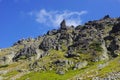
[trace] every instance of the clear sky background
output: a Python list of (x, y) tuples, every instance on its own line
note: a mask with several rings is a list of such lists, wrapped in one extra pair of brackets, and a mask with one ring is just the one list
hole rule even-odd
[(45, 33), (49, 30), (56, 28), (59, 28), (59, 23), (64, 19), (66, 19), (68, 25), (74, 25), (83, 24), (88, 21), (90, 20), (94, 20), (99, 19), (108, 14), (112, 17), (119, 17), (120, 15), (120, 0), (0, 0), (0, 48), (5, 48), (11, 46), (12, 44), (20, 39), (25, 38), (32, 37), (36, 37)]

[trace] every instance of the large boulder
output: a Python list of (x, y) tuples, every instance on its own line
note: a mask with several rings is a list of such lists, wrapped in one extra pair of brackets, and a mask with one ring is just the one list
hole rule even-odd
[(59, 70), (58, 72), (57, 70), (57, 74), (62, 75), (66, 74), (65, 73), (65, 71)]
[(69, 65), (69, 61), (67, 60), (56, 60), (56, 61), (52, 63), (55, 65), (60, 66), (64, 66)]
[(110, 33), (116, 33), (120, 34), (120, 22), (116, 24), (115, 23)]
[(1, 56), (0, 57), (0, 63), (1, 65), (4, 64), (2, 65), (6, 64), (10, 64), (14, 61), (12, 60), (15, 55), (15, 51), (14, 53), (13, 51), (5, 55)]
[(52, 37), (45, 37), (39, 47), (41, 49), (45, 51), (47, 51), (51, 49), (56, 49), (57, 44), (56, 43), (57, 41)]
[(13, 58), (14, 61), (21, 59), (25, 59), (29, 58), (33, 56), (36, 56), (37, 54), (37, 59), (44, 56), (43, 55), (44, 53), (40, 50), (39, 50), (35, 44), (30, 44), (32, 45), (26, 45), (24, 48), (17, 52)]
[(74, 69), (74, 70), (79, 69), (81, 69), (87, 66), (88, 62), (86, 61), (82, 61), (84, 62), (79, 62), (75, 64)]

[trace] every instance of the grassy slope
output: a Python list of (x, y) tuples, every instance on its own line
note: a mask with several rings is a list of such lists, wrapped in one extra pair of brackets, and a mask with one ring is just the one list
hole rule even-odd
[[(29, 80), (75, 80), (79, 77), (81, 77), (85, 79), (86, 80), (91, 80), (93, 76), (94, 77), (99, 76), (99, 77), (103, 77), (107, 75), (108, 73), (113, 72), (119, 72), (120, 70), (120, 56), (116, 58), (111, 60), (108, 63), (107, 61), (108, 65), (101, 69), (98, 68), (99, 63), (100, 64), (103, 64), (107, 62), (105, 61), (93, 63), (91, 63), (86, 67), (82, 69), (78, 70), (69, 70), (69, 71), (64, 74), (66, 75), (59, 75), (55, 73), (57, 72), (53, 71), (49, 71), (37, 72), (30, 72), (29, 74), (21, 75), (23, 76), (18, 79), (19, 80), (25, 80), (29, 78)], [(0, 75), (1, 76), (5, 77), (6, 79), (4, 80), (8, 80), (13, 77), (17, 75), (22, 74), (16, 70), (23, 69), (27, 69), (27, 65), (30, 63), (27, 64), (27, 62), (25, 63), (19, 62), (17, 63), (11, 64), (5, 67), (1, 68), (0, 69), (1, 70), (9, 70), (7, 69), (11, 70), (6, 74), (4, 74)], [(60, 51), (52, 50), (50, 52), (51, 54), (42, 58), (42, 59), (39, 60), (44, 62), (43, 63), (47, 64), (50, 62), (48, 61), (53, 61), (57, 59), (66, 59), (66, 58), (62, 56), (64, 56), (64, 52)]]
[(72, 70), (68, 71), (65, 75), (59, 75), (54, 72), (55, 71), (40, 72), (32, 72), (26, 75), (25, 75), (19, 79), (17, 80), (23, 80), (27, 79), (32, 80), (77, 80), (75, 79), (79, 77), (83, 77), (83, 79), (87, 80), (91, 80), (93, 76), (94, 77), (98, 76), (101, 77), (105, 77), (108, 73), (113, 72), (119, 72), (120, 70), (120, 63), (119, 65), (120, 61), (120, 57), (116, 57), (118, 58), (112, 60), (108, 62), (109, 64), (103, 68), (102, 69), (98, 69), (98, 65), (100, 64), (104, 64), (106, 62), (102, 61), (104, 62), (99, 62), (92, 64), (94, 65), (89, 65), (85, 68), (80, 70)]
[[(56, 74), (56, 72), (55, 71), (51, 71), (37, 72), (31, 72), (28, 74), (26, 74), (19, 78), (18, 80), (25, 80), (29, 78), (29, 80), (76, 80), (76, 78), (81, 77), (82, 77), (86, 80), (91, 80), (91, 78), (96, 76), (103, 77), (107, 75), (108, 73), (113, 72), (120, 72), (120, 56), (114, 59), (109, 61), (108, 64), (108, 65), (101, 69), (98, 69), (98, 65), (100, 64), (104, 64), (105, 62), (106, 61), (100, 62), (92, 63), (83, 69), (79, 70), (69, 70), (68, 73), (67, 71), (65, 75), (60, 75)], [(0, 71), (4, 70), (8, 70), (10, 71), (6, 74), (4, 74), (0, 75), (1, 76), (7, 78), (4, 80), (8, 80), (14, 76), (21, 74), (21, 73), (17, 71), (19, 69), (17, 68), (22, 69), (27, 69), (27, 67), (25, 67), (29, 64), (25, 64), (28, 62), (20, 63), (21, 62), (17, 63), (11, 64), (5, 67), (0, 68)], [(50, 55), (46, 56), (41, 59), (40, 58), (40, 62), (42, 60), (44, 64), (50, 63), (48, 62), (52, 60), (53, 61), (57, 59), (67, 59), (64, 56), (64, 54), (66, 50), (62, 51), (51, 50), (49, 51)], [(84, 54), (83, 57), (86, 57)], [(4, 52), (5, 54), (7, 53), (5, 52)]]
[(31, 73), (24, 76), (17, 80), (24, 80), (28, 78), (31, 80), (65, 80), (71, 78), (72, 76), (76, 76), (74, 75), (79, 73), (79, 70), (75, 71), (70, 71), (68, 72), (64, 75), (59, 75), (54, 72), (54, 71), (40, 72), (31, 72)]

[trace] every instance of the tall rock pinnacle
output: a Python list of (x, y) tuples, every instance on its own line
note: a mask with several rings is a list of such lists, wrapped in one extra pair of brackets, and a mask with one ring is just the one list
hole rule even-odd
[(63, 20), (60, 25), (61, 26), (60, 29), (67, 29), (66, 22), (67, 21)]

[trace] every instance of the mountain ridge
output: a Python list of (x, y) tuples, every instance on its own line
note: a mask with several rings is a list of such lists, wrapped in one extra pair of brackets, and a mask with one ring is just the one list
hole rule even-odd
[[(27, 80), (25, 79), (31, 80), (31, 78), (29, 77), (23, 77), (23, 76), (31, 74), (35, 71), (41, 73), (45, 71), (51, 73), (52, 71), (56, 74), (54, 75), (67, 75), (71, 71), (77, 72), (77, 74), (73, 74), (68, 77), (63, 79), (59, 78), (60, 79), (51, 78), (51, 80), (60, 80), (58, 79), (64, 80), (92, 80), (90, 79), (97, 80), (97, 78), (99, 78), (98, 80), (102, 78), (106, 78), (107, 79), (106, 75), (111, 74), (109, 73), (114, 72), (116, 75), (120, 70), (120, 68), (118, 68), (119, 64), (115, 66), (110, 64), (119, 63), (120, 45), (120, 18), (112, 18), (111, 19), (109, 15), (106, 15), (105, 17), (99, 20), (89, 21), (83, 25), (79, 25), (75, 27), (73, 26), (67, 26), (65, 20), (62, 21), (59, 29), (54, 29), (50, 31), (47, 32), (47, 34), (38, 37), (34, 39), (35, 38), (22, 39), (15, 43), (9, 48), (0, 50), (0, 76), (2, 76), (3, 80), (9, 80), (9, 78), (14, 80), (21, 78), (21, 80)], [(12, 71), (16, 73), (11, 76), (4, 77), (4, 75), (8, 75), (9, 72), (9, 75)], [(83, 75), (80, 74), (88, 69), (88, 73), (84, 73), (88, 75), (87, 76)], [(81, 78), (82, 79), (77, 79), (75, 75), (81, 75), (77, 77)], [(43, 79), (33, 79), (36, 80), (47, 80), (43, 77)], [(116, 66), (116, 71), (111, 71), (112, 68), (113, 70)], [(97, 73), (96, 76), (92, 74)], [(8, 70), (9, 66), (11, 70)], [(11, 65), (12, 66), (14, 67), (12, 69)], [(109, 69), (108, 65), (109, 66), (111, 67)], [(113, 78), (116, 79), (116, 76)], [(120, 78), (120, 77), (117, 76), (117, 78)], [(103, 69), (103, 73), (102, 75), (102, 71)], [(50, 76), (48, 80), (50, 80)], [(94, 69), (93, 70), (93, 71), (90, 70)], [(89, 76), (92, 75), (91, 77)]]

